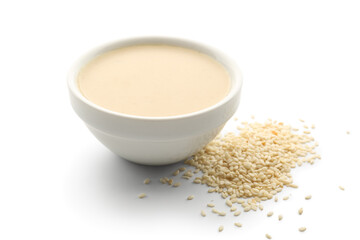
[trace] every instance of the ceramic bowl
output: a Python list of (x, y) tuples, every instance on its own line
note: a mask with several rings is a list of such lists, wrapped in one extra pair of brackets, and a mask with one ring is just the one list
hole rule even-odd
[[(79, 59), (71, 70), (68, 77), (68, 85), (72, 107), (96, 138), (110, 150), (125, 159), (136, 163), (150, 165), (161, 165), (174, 163), (185, 159), (192, 155), (202, 148), (214, 138), (221, 130), (225, 124), (233, 115), (238, 108), (242, 83), (242, 77), (235, 63), (219, 51), (213, 48), (202, 44), (187, 40), (163, 37), (143, 37), (116, 41), (97, 48), (91, 51)], [(89, 101), (82, 95), (78, 87), (77, 80), (77, 76), (79, 71), (84, 65), (97, 56), (111, 50), (123, 47), (143, 44), (160, 44), (173, 45), (193, 49), (209, 55), (222, 64), (227, 69), (231, 79), (231, 88), (227, 96), (218, 103), (200, 111), (182, 115), (163, 117), (144, 117), (124, 114), (108, 110)]]

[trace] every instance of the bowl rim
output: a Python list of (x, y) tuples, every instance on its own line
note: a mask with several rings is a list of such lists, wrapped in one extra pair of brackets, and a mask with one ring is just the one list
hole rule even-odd
[[(101, 45), (89, 51), (81, 56), (70, 69), (67, 79), (67, 84), (70, 91), (77, 99), (83, 102), (87, 105), (101, 112), (114, 116), (129, 119), (150, 121), (173, 120), (195, 117), (207, 113), (224, 105), (237, 95), (240, 91), (243, 84), (243, 81), (241, 72), (234, 61), (222, 52), (215, 48), (195, 41), (179, 38), (159, 36), (144, 36), (140, 37), (136, 37), (116, 40)], [(185, 114), (171, 116), (155, 117), (132, 115), (113, 111), (100, 106), (90, 101), (81, 93), (77, 83), (78, 72), (90, 61), (99, 55), (118, 48), (137, 45), (143, 45), (145, 44), (150, 44), (169, 45), (193, 49), (209, 56), (224, 66), (230, 75), (231, 81), (231, 87), (229, 92), (225, 97), (215, 104), (201, 110)]]

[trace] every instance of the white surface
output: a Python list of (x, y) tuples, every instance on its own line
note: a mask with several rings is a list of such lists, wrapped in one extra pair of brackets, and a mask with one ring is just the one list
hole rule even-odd
[[(81, 59), (70, 72), (68, 79), (68, 85), (72, 107), (81, 119), (85, 122), (89, 129), (99, 141), (114, 153), (123, 158), (136, 163), (148, 165), (162, 165), (175, 163), (185, 159), (196, 153), (218, 135), (224, 125), (233, 115), (238, 109), (241, 92), (242, 82), (241, 74), (234, 62), (217, 50), (200, 43), (174, 38), (160, 37), (141, 37), (139, 38), (124, 39), (102, 45), (84, 56)], [(91, 102), (84, 97), (79, 89), (77, 82), (78, 71), (89, 61), (93, 58), (110, 50), (140, 44), (168, 44), (187, 48), (191, 48), (209, 55), (224, 65), (228, 71), (231, 78), (231, 88), (226, 97), (214, 105), (197, 112), (175, 116), (163, 117), (151, 117), (135, 116), (114, 112), (99, 106)]]
[[(360, 40), (360, 3), (356, 1), (275, 1), (100, 1), (96, 3), (88, 1), (8, 1), (0, 3), (0, 25), (1, 29), (0, 64), (1, 149), (0, 154), (0, 239), (127, 239), (145, 237), (149, 239), (180, 239), (205, 236), (209, 239), (218, 239), (225, 236), (240, 239), (265, 239), (265, 233), (271, 234), (274, 239), (354, 239), (358, 237), (359, 197), (359, 176), (360, 158), (358, 153), (360, 132), (359, 122)], [(238, 217), (244, 228), (238, 229), (233, 226), (234, 217), (221, 218), (210, 214), (203, 219), (199, 213), (210, 200), (221, 203), (219, 196), (207, 194), (204, 186), (185, 183), (177, 189), (157, 184), (156, 179), (172, 171), (177, 166), (159, 167), (145, 167), (129, 163), (115, 157), (92, 136), (70, 107), (66, 85), (67, 71), (75, 59), (90, 48), (113, 39), (138, 35), (161, 35), (159, 34), (193, 39), (219, 48), (236, 60), (245, 76), (241, 102), (238, 113), (240, 120), (248, 120), (253, 113), (258, 119), (273, 118), (298, 126), (300, 117), (317, 126), (314, 136), (320, 143), (319, 151), (324, 159), (311, 166), (305, 166), (294, 171), (294, 178), (300, 189), (286, 189), (280, 195), (293, 194), (289, 201), (275, 204), (272, 200), (264, 204), (266, 211), (244, 214)], [(283, 221), (265, 217), (267, 209), (284, 215)], [(141, 183), (149, 175), (155, 180), (147, 187)], [(140, 200), (136, 197), (139, 192), (148, 192), (149, 198)], [(299, 207), (304, 207), (304, 216), (298, 216), (296, 212)], [(196, 195), (193, 201), (184, 200), (190, 193)], [(309, 202), (302, 198), (308, 193), (314, 196)], [(222, 233), (216, 232), (220, 223), (226, 227)], [(297, 232), (301, 225), (309, 229), (304, 233)], [(337, 185), (342, 185), (347, 189), (341, 192)]]

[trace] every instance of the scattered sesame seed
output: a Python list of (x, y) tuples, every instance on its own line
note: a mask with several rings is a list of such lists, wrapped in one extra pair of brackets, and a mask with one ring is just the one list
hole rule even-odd
[(219, 211), (214, 208), (212, 210), (213, 213), (218, 214), (219, 214)]
[(299, 119), (300, 122), (306, 122), (302, 119)]
[(315, 125), (313, 123), (311, 127), (313, 129), (315, 129)]
[(298, 210), (298, 214), (301, 215), (303, 214), (303, 208), (301, 208)]
[(339, 186), (339, 189), (343, 191), (346, 189), (342, 186)]
[(313, 197), (310, 195), (309, 195), (305, 196), (306, 201), (307, 200), (309, 200)]
[(244, 212), (247, 212), (251, 210), (253, 208), (250, 206), (248, 206), (244, 208)]
[(273, 216), (273, 212), (271, 211), (267, 213), (267, 217), (269, 217)]
[(234, 214), (234, 216), (239, 216), (241, 213), (241, 211), (236, 211)]
[(227, 206), (230, 207), (232, 207), (232, 202), (231, 201), (227, 199), (226, 201), (225, 201)]
[(178, 169), (181, 173), (182, 172), (186, 170), (186, 168), (184, 167), (182, 167)]
[(167, 181), (168, 185), (172, 185), (173, 183), (173, 179), (170, 179)]
[(182, 184), (179, 182), (178, 182), (174, 184), (173, 187), (178, 187)]
[(144, 184), (149, 184), (151, 180), (148, 178), (147, 177), (144, 181)]
[(164, 178), (160, 178), (160, 182), (163, 184), (167, 183), (166, 179)]
[(230, 209), (231, 212), (233, 212), (237, 210), (237, 207), (236, 206), (232, 206)]
[(312, 132), (308, 131), (303, 131), (304, 134), (310, 134)]
[(289, 199), (289, 196), (284, 196), (283, 199), (285, 201)]
[(282, 215), (278, 215), (278, 219), (280, 222), (283, 218), (283, 216)]
[(302, 126), (306, 129), (308, 129), (310, 128), (306, 125)]
[(350, 131), (345, 132), (348, 134), (350, 134)]
[(201, 179), (197, 179), (199, 178), (195, 179), (194, 178), (193, 183), (198, 184), (202, 183), (201, 182)]
[(172, 175), (175, 176), (177, 176), (180, 172), (179, 168), (177, 171), (176, 169), (175, 173), (174, 171)]
[(219, 212), (219, 214), (218, 212), (219, 216), (226, 216), (226, 213), (224, 212)]
[(262, 211), (264, 209), (263, 205), (259, 204), (259, 209)]
[(237, 121), (239, 119), (236, 117), (234, 117), (234, 121)]
[(138, 195), (139, 196), (137, 197), (141, 199), (146, 197), (147, 195), (144, 193), (142, 193)]
[(224, 230), (224, 226), (222, 224), (220, 227), (219, 225), (218, 231), (221, 232)]
[(251, 119), (255, 119), (255, 116), (253, 115), (252, 114)]
[(278, 198), (277, 195), (274, 199), (275, 202), (278, 202)]
[(305, 232), (306, 231), (306, 227), (300, 227), (299, 230), (301, 232)]
[(242, 224), (237, 222), (235, 222), (234, 225), (238, 227), (242, 227)]
[(216, 205), (212, 203), (208, 203), (207, 206), (207, 207), (211, 207), (211, 208), (215, 206)]
[(237, 199), (237, 203), (242, 204), (245, 202), (243, 199)]
[(195, 169), (194, 172), (195, 174), (199, 172), (201, 170), (199, 169)]
[(194, 199), (194, 195), (191, 195), (187, 197), (187, 200), (193, 200)]
[(201, 210), (201, 216), (205, 217), (206, 215), (205, 211), (203, 210)]
[(265, 234), (265, 237), (268, 239), (272, 239), (272, 238), (269, 234)]

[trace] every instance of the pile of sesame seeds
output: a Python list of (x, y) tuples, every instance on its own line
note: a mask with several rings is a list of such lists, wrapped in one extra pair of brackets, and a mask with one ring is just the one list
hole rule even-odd
[(269, 120), (263, 124), (255, 122), (251, 123), (243, 122), (243, 127), (238, 127), (240, 134), (228, 133), (223, 136), (219, 136), (200, 151), (193, 157), (185, 161), (186, 164), (193, 166), (202, 172), (202, 176), (195, 178), (194, 183), (206, 184), (210, 188), (207, 192), (215, 192), (221, 194), (222, 198), (227, 199), (227, 205), (231, 207), (229, 203), (234, 203), (241, 199), (247, 198), (241, 204), (245, 211), (256, 210), (260, 207), (260, 202), (271, 199), (286, 186), (296, 188), (291, 173), (291, 169), (306, 163), (313, 164), (316, 159), (321, 159), (320, 155), (316, 154), (315, 149), (318, 145), (311, 136), (306, 133), (302, 134), (297, 134), (298, 130), (279, 122)]
[[(160, 177), (160, 182), (177, 188), (181, 184), (174, 182), (175, 177), (179, 175), (183, 178), (189, 180), (193, 178), (193, 183), (207, 185), (209, 193), (218, 193), (225, 199), (225, 203), (234, 216), (239, 216), (242, 212), (236, 207), (236, 203), (242, 207), (244, 212), (263, 210), (261, 202), (274, 198), (276, 203), (279, 197), (275, 195), (282, 191), (285, 186), (296, 188), (291, 173), (291, 169), (304, 164), (314, 164), (316, 160), (322, 158), (315, 151), (318, 144), (310, 134), (309, 128), (306, 124), (302, 133), (298, 129), (270, 119), (264, 123), (252, 122), (254, 123), (242, 122), (242, 126), (237, 127), (239, 133), (229, 133), (216, 138), (194, 156), (185, 161), (185, 164), (195, 167), (193, 171), (182, 167), (174, 171), (171, 177)], [(220, 216), (226, 216), (226, 212), (215, 209), (214, 203), (208, 203), (207, 207), (212, 208), (211, 212)], [(204, 218), (207, 212), (201, 209), (200, 214)], [(310, 200), (312, 195), (306, 195), (304, 200)], [(218, 232), (224, 231), (224, 226), (220, 225)], [(297, 214), (302, 215), (304, 209), (300, 208)], [(192, 200), (196, 196), (190, 195), (186, 200)], [(236, 222), (234, 226), (241, 227), (242, 223)], [(283, 216), (279, 214), (277, 220), (282, 221)], [(289, 200), (289, 196), (284, 196), (283, 201)], [(299, 231), (304, 232), (307, 228), (301, 227)], [(267, 216), (271, 217), (274, 213), (269, 211)], [(270, 235), (266, 234), (267, 239), (271, 239)], [(310, 129), (316, 129), (313, 124)], [(151, 182), (146, 179), (143, 183)], [(201, 176), (194, 176), (199, 172)], [(341, 190), (345, 189), (340, 186)]]

